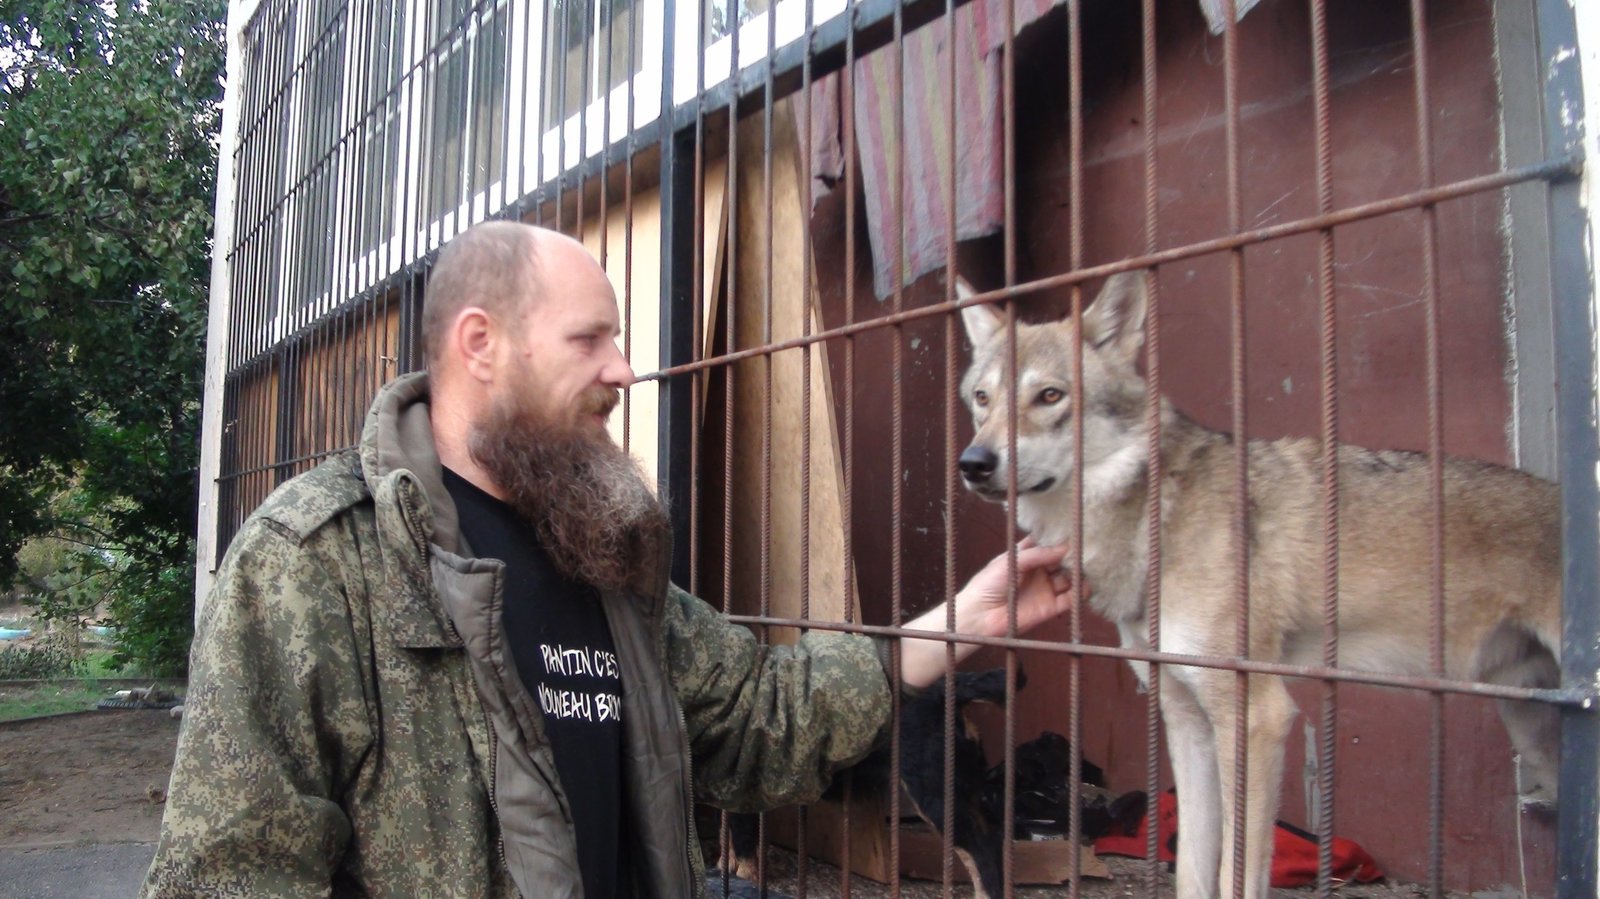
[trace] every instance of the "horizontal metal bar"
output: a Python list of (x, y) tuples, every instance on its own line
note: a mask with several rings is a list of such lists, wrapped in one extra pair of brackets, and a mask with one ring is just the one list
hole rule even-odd
[(1351, 683), (1501, 699), (1538, 701), (1555, 705), (1594, 708), (1600, 701), (1600, 690), (1569, 688), (1528, 688), (1431, 677), (1421, 677), (1321, 666), (1305, 666), (1226, 657), (1183, 654), (1076, 642), (999, 637), (898, 627), (803, 619), (728, 614), (727, 619), (733, 623), (755, 626), (800, 628), (968, 644), (990, 647), (1046, 651), (1074, 655), (1152, 662), (1269, 675)]
[(817, 332), (811, 335), (755, 347), (638, 376), (643, 381), (677, 376), (911, 321), (942, 315), (967, 306), (1029, 298), (1031, 294), (1182, 260), (1317, 231), (1365, 219), (1432, 205), (1533, 180), (1560, 181), (1578, 176), (1582, 169), (1582, 157), (1568, 157), (1508, 170), (1314, 216), (1081, 269), (975, 295), (965, 299), (932, 304)]
[(356, 445), (339, 447), (273, 462), (238, 471), (220, 473), (216, 479), (218, 483), (241, 478), (250, 475), (270, 472), (274, 472), (284, 467), (298, 464), (303, 462), (319, 460), (341, 452), (356, 449)]

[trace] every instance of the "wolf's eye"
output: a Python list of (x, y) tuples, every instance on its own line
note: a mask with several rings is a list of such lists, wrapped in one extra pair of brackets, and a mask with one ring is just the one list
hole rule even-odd
[(979, 390), (974, 392), (973, 397), (973, 401), (975, 405), (981, 408), (987, 407), (989, 399), (985, 391)]
[(1041, 391), (1038, 396), (1038, 403), (1045, 405), (1055, 405), (1064, 399), (1065, 395), (1063, 391), (1057, 388), (1051, 387)]

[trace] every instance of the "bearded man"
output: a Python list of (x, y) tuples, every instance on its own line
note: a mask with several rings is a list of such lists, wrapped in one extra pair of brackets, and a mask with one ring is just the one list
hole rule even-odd
[[(195, 634), (188, 701), (159, 845), (141, 895), (154, 899), (193, 896), (689, 897), (703, 895), (704, 873), (694, 833), (692, 801), (748, 812), (817, 798), (835, 769), (860, 759), (885, 734), (891, 702), (883, 646), (863, 636), (811, 633), (794, 646), (758, 647), (751, 634), (667, 582), (668, 519), (634, 463), (608, 436), (604, 422), (634, 375), (618, 348), (618, 304), (605, 274), (579, 243), (553, 232), (501, 221), (472, 227), (441, 250), (428, 286), (422, 326), (430, 369), (386, 384), (370, 410), (360, 445), (279, 487), (245, 523), (225, 556)], [(1060, 548), (1022, 548), (1018, 622), (1024, 629), (1064, 610), (1070, 599), (1058, 572)], [(997, 635), (1006, 629), (1007, 564), (1003, 556), (982, 570), (956, 598), (959, 629)], [(916, 688), (943, 675), (944, 643), (908, 640), (901, 645), (902, 682)], [(947, 614), (942, 606), (912, 625), (942, 631)]]

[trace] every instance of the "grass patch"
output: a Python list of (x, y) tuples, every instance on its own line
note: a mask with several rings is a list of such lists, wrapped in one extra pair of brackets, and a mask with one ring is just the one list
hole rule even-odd
[(107, 695), (106, 689), (96, 684), (75, 680), (64, 680), (52, 683), (21, 686), (0, 686), (0, 722), (60, 713), (93, 709), (96, 703)]

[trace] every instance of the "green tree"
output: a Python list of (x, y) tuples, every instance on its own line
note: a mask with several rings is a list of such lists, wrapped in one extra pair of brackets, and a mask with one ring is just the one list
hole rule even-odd
[(112, 617), (124, 626), (123, 652), (155, 667), (182, 667), (189, 634), (199, 412), (226, 13), (226, 0), (110, 2), (103, 0), (0, 0), (0, 279), (0, 343), (8, 358), (0, 366), (0, 588), (17, 579), (16, 553), (27, 538), (54, 533), (113, 566), (108, 598)]

